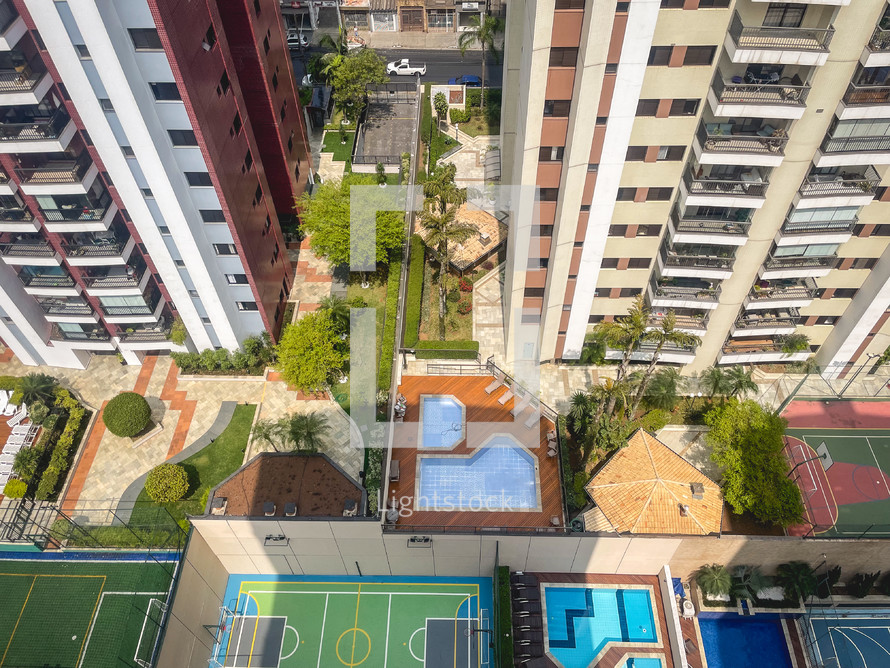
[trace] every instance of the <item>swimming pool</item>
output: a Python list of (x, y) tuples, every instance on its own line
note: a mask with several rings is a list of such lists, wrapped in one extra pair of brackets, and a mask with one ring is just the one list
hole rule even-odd
[[(566, 668), (586, 668), (604, 649), (608, 643), (655, 643), (659, 641), (654, 618), (650, 588), (605, 588), (587, 586), (544, 586), (547, 623), (547, 639), (550, 653)], [(659, 659), (635, 659), (629, 665), (635, 668), (648, 668), (661, 665)]]
[(426, 449), (450, 449), (456, 445), (465, 438), (465, 407), (455, 397), (448, 395), (421, 395), (420, 428), (420, 447)]
[(766, 665), (772, 668), (792, 668), (781, 619), (764, 619), (759, 614), (756, 618), (729, 617), (713, 618), (699, 617), (699, 624), (708, 668), (761, 668)]
[(418, 495), (415, 504), (416, 510), (532, 510), (540, 507), (536, 463), (535, 458), (518, 445), (509, 435), (497, 435), (488, 440), (473, 456), (435, 455), (417, 455)]
[(622, 668), (663, 668), (664, 665), (661, 659), (648, 657), (632, 657), (627, 660)]

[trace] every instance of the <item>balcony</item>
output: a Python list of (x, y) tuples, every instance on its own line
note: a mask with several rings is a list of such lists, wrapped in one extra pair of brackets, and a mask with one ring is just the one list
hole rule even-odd
[(845, 94), (836, 109), (835, 113), (838, 119), (842, 120), (876, 118), (886, 117), (890, 112), (890, 85), (877, 85), (850, 83)]
[(747, 76), (748, 82), (742, 76), (724, 77), (718, 68), (716, 77), (708, 94), (709, 105), (716, 117), (751, 117), (796, 120), (802, 117), (806, 108), (806, 100), (811, 87), (802, 81), (796, 74), (785, 82), (783, 78), (774, 82), (770, 79), (758, 81), (753, 76)]
[(73, 349), (96, 350), (113, 351), (115, 347), (108, 332), (101, 326), (89, 329), (63, 329), (59, 324), (54, 324), (49, 337), (51, 342)]
[(694, 177), (691, 170), (685, 171), (681, 186), (681, 195), (684, 199), (684, 206), (711, 206), (724, 207), (759, 208), (763, 206), (768, 185), (767, 181), (761, 177), (757, 169), (754, 168), (731, 179), (717, 178), (712, 178), (704, 176)]
[[(666, 344), (661, 348), (660, 361), (663, 363), (670, 363), (685, 364), (694, 360), (696, 351), (696, 346), (678, 346), (671, 344)], [(631, 361), (647, 361), (651, 360), (656, 348), (656, 344), (648, 342), (643, 342), (631, 355)], [(623, 355), (623, 351), (617, 350), (607, 349), (605, 356), (608, 359), (620, 359)]]
[(700, 164), (736, 165), (740, 164), (771, 167), (780, 166), (784, 157), (784, 148), (788, 141), (787, 132), (782, 128), (776, 128), (768, 124), (759, 127), (744, 128), (731, 123), (703, 123), (698, 128), (693, 148), (697, 159)]
[(706, 247), (694, 246), (688, 249), (680, 245), (668, 250), (662, 247), (659, 257), (659, 263), (662, 276), (701, 278), (706, 279), (724, 279), (731, 276), (734, 259), (731, 247), (723, 246)]
[(20, 39), (27, 31), (27, 27), (24, 21), (18, 13), (10, 0), (3, 0), (0, 3), (0, 51), (9, 51), (14, 48)]
[(780, 344), (772, 340), (767, 339), (760, 341), (730, 341), (724, 344), (718, 364), (727, 364), (766, 363), (772, 362), (788, 363), (806, 360), (812, 354), (810, 350), (798, 351), (790, 354), (782, 351)]
[(879, 185), (881, 180), (876, 170), (870, 166), (859, 171), (840, 171), (835, 174), (809, 174), (801, 185), (793, 203), (802, 208), (829, 208), (849, 206), (865, 206), (873, 200), (875, 195), (875, 188)]
[(169, 340), (171, 320), (166, 314), (159, 318), (153, 327), (129, 328), (118, 333), (119, 347), (123, 350), (139, 351), (144, 350), (167, 350), (184, 352), (188, 349)]
[(144, 303), (119, 306), (102, 304), (101, 309), (105, 317), (106, 322), (122, 324), (131, 323), (156, 323), (163, 309), (165, 302), (158, 288), (153, 286), (141, 297)]
[[(0, 259), (8, 265), (57, 266), (61, 264), (61, 258), (45, 240), (35, 235), (31, 237), (16, 235), (22, 238), (14, 239), (5, 238), (0, 241)], [(13, 235), (2, 235), (8, 238)]]
[(151, 275), (146, 269), (145, 264), (138, 267), (113, 267), (104, 271), (85, 272), (83, 276), (83, 283), (88, 292), (92, 295), (134, 296), (142, 295)]
[[(708, 311), (697, 311), (695, 315), (681, 314), (675, 314), (675, 328), (684, 332), (696, 335), (700, 337), (705, 335), (708, 321)], [(653, 312), (649, 319), (649, 324), (650, 328), (660, 328), (667, 313), (659, 312)]]
[(91, 202), (63, 204), (58, 208), (40, 208), (48, 231), (65, 234), (75, 232), (103, 232), (109, 229), (118, 210), (116, 205), (112, 201), (108, 195), (96, 202)]
[(16, 106), (39, 105), (51, 88), (53, 83), (50, 75), (43, 68), (39, 60), (34, 65), (28, 64), (23, 64), (11, 69), (0, 69), (0, 106)]
[(34, 217), (26, 208), (17, 206), (9, 207), (4, 207), (0, 206), (0, 232), (8, 232), (31, 233), (39, 230), (40, 226), (39, 221), (35, 221)]
[(800, 319), (799, 311), (795, 308), (775, 309), (759, 311), (745, 312), (737, 319), (731, 332), (731, 336), (743, 337), (793, 334)]
[(858, 220), (855, 216), (853, 220), (792, 222), (786, 220), (781, 229), (776, 242), (778, 246), (782, 246), (820, 243), (827, 244), (841, 244), (849, 240)]
[(819, 257), (791, 256), (768, 257), (765, 262), (761, 278), (768, 280), (774, 279), (808, 277), (813, 278), (825, 276), (834, 268), (837, 262), (837, 254)]
[(653, 308), (665, 309), (674, 308), (704, 309), (708, 310), (717, 308), (721, 291), (718, 283), (711, 281), (691, 279), (661, 278), (649, 285), (649, 301)]
[(135, 241), (125, 229), (114, 229), (112, 234), (83, 235), (79, 234), (70, 239), (65, 241), (63, 245), (68, 263), (73, 266), (125, 265), (135, 245)]
[(890, 164), (890, 136), (884, 135), (880, 136), (859, 136), (843, 137), (829, 136), (825, 138), (813, 161), (816, 167), (822, 168), (852, 165), (860, 166)]
[(98, 168), (92, 161), (88, 153), (84, 152), (79, 158), (70, 160), (54, 160), (48, 161), (38, 166), (27, 168), (17, 168), (16, 172), (20, 180), (22, 192), (29, 195), (84, 195), (88, 193), (98, 174)]
[(41, 153), (62, 152), (66, 150), (71, 140), (77, 132), (76, 127), (64, 109), (58, 109), (50, 116), (46, 116), (20, 119), (17, 110), (10, 110), (5, 120), (0, 121), (0, 153)]
[(26, 293), (33, 295), (60, 296), (76, 296), (80, 295), (80, 290), (71, 276), (61, 270), (56, 271), (36, 272), (25, 269), (19, 272), (18, 276), (24, 286)]
[[(850, 4), (852, 0), (800, 0), (800, 4), (813, 5), (823, 5), (842, 6), (846, 6)], [(752, 2), (759, 3), (767, 3), (771, 0), (751, 0)]]
[(829, 52), (829, 46), (835, 30), (831, 27), (823, 28), (744, 26), (739, 14), (734, 12), (724, 43), (728, 56), (733, 63), (789, 64), (815, 66), (825, 65)]
[(863, 67), (885, 67), (890, 66), (890, 30), (881, 28), (879, 25), (874, 31), (871, 38), (864, 48), (860, 58), (860, 62)]
[(79, 298), (44, 298), (36, 300), (46, 315), (46, 319), (51, 322), (72, 323), (91, 323), (99, 321), (91, 306)]
[(690, 213), (688, 209), (681, 214), (676, 206), (669, 221), (669, 230), (671, 241), (675, 243), (687, 243), (741, 246), (745, 244), (750, 226), (751, 212), (747, 209), (718, 209), (719, 213)]
[(756, 283), (749, 293), (744, 303), (744, 307), (749, 310), (796, 308), (801, 308), (810, 304), (817, 294), (818, 289), (815, 282), (812, 278), (767, 281), (762, 279)]

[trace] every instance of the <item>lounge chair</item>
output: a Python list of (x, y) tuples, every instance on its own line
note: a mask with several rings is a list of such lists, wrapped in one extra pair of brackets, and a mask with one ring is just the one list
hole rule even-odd
[(485, 389), (486, 394), (491, 394), (499, 387), (503, 384), (504, 380), (504, 376), (500, 374), (497, 374), (494, 379)]
[(511, 414), (515, 417), (517, 416), (529, 406), (533, 400), (531, 393), (526, 393), (518, 404), (514, 404)]
[(513, 603), (514, 617), (540, 616), (542, 610), (540, 601), (523, 601), (514, 599)]
[(538, 630), (542, 628), (542, 619), (537, 616), (531, 616), (523, 621), (522, 624), (516, 627), (516, 631), (523, 631)]
[(521, 573), (513, 573), (511, 576), (511, 584), (515, 586), (538, 586), (538, 578), (532, 575)]
[(400, 468), (398, 460), (393, 459), (390, 464), (389, 477), (390, 482), (398, 482), (400, 478)]
[(542, 657), (544, 654), (544, 649), (543, 644), (527, 644), (519, 643), (514, 641), (514, 658), (522, 659), (523, 658), (531, 658)]
[(7, 422), (8, 425), (13, 427), (18, 425), (26, 418), (27, 413), (24, 406), (18, 410)]
[(11, 416), (15, 414), (18, 410), (18, 406), (14, 404), (8, 403), (2, 412), (2, 416)]
[(17, 452), (25, 447), (30, 447), (23, 443), (20, 444), (8, 443), (3, 446), (2, 453), (7, 454), (15, 455)]
[(531, 412), (524, 422), (526, 428), (531, 429), (536, 426), (537, 426), (540, 420), (540, 405), (536, 402), (533, 406)]
[(518, 640), (523, 644), (539, 644), (543, 643), (543, 634), (541, 630), (520, 631), (514, 630), (513, 636), (514, 640)]
[(0, 413), (5, 410), (8, 404), (8, 400), (9, 396), (6, 391), (0, 391)]
[(514, 396), (512, 390), (508, 387), (506, 392), (498, 399), (498, 404), (504, 405)]
[(14, 461), (14, 455), (6, 454), (0, 454), (0, 466), (9, 466), (11, 467)]
[(536, 588), (528, 588), (513, 592), (514, 599), (518, 602), (540, 601), (540, 591)]

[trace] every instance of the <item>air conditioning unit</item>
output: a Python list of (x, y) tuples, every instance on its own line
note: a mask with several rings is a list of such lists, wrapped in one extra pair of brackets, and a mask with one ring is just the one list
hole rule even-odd
[(462, 2), (461, 6), (463, 10), (478, 10), (480, 3), (478, 2)]

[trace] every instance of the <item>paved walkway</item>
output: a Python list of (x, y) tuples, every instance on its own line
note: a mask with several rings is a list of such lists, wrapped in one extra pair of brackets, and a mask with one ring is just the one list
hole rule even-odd
[(312, 252), (309, 237), (301, 241), (297, 256), (294, 279), (290, 295), (289, 301), (298, 304), (298, 318), (302, 314), (316, 310), (323, 299), (331, 295), (334, 280), (332, 267), (328, 261), (318, 257)]

